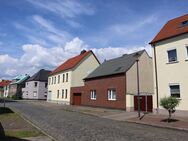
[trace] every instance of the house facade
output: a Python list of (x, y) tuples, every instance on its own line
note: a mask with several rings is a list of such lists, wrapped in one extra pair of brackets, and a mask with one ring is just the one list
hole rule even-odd
[(9, 88), (9, 84), (12, 82), (8, 80), (2, 80), (0, 83), (0, 97), (7, 97), (8, 95)]
[(95, 69), (99, 66), (99, 62), (96, 57), (92, 51), (87, 51), (83, 50), (80, 54), (74, 57), (69, 59), (62, 64), (53, 71), (52, 72), (48, 78), (48, 92), (47, 101), (56, 102), (56, 103), (71, 104), (71, 91), (72, 89), (84, 86), (84, 83), (83, 78), (84, 78)]
[(30, 76), (26, 74), (24, 75), (18, 75), (17, 77), (13, 78), (12, 82), (9, 84), (9, 88), (8, 95), (10, 97), (14, 96), (15, 98), (20, 99), (22, 98), (22, 88), (25, 87), (25, 83), (30, 77)]
[[(137, 98), (138, 91), (137, 90), (138, 86), (138, 82), (137, 71), (138, 69), (139, 79), (139, 85), (140, 90), (141, 100), (142, 105), (141, 110), (146, 111), (152, 111), (152, 100), (148, 97), (152, 97), (153, 93), (153, 78), (152, 59), (148, 56), (147, 51), (144, 50), (130, 54), (126, 54), (118, 58), (106, 61), (100, 65), (100, 66), (84, 79), (85, 81), (84, 93), (81, 100), (81, 105), (94, 106), (110, 108), (123, 109), (128, 111), (132, 111), (137, 110), (137, 103), (134, 99)], [(145, 100), (148, 98), (148, 102)], [(137, 64), (139, 67), (137, 69)], [(138, 58), (138, 65), (137, 63)]]
[(187, 101), (188, 97), (187, 91), (188, 93), (188, 73), (187, 75), (188, 67), (188, 14), (171, 20), (167, 22), (161, 30), (150, 43), (152, 45), (153, 51), (154, 76), (154, 90), (155, 94), (154, 99), (154, 108), (158, 109), (162, 109), (162, 107), (160, 107), (160, 99), (164, 97), (171, 96), (180, 99), (180, 105), (175, 109), (180, 110), (188, 110), (188, 105)]
[(26, 84), (24, 88), (22, 88), (22, 98), (25, 99), (38, 99), (43, 100), (47, 99), (47, 93), (48, 79), (48, 75), (49, 75), (51, 71), (42, 69), (36, 73), (26, 81)]

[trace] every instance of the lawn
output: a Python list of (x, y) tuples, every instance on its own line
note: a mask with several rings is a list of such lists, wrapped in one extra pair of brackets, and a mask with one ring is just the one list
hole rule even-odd
[(10, 109), (8, 108), (0, 107), (0, 138), (24, 138), (31, 137), (44, 136), (44, 134), (30, 124), (22, 118), (21, 118), (19, 114), (15, 113)]

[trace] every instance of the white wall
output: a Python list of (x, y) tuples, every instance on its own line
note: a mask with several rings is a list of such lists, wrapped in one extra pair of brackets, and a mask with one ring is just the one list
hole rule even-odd
[[(49, 77), (48, 80), (51, 79), (51, 82), (48, 86), (48, 94), (50, 90), (51, 91), (51, 95), (52, 96), (48, 95), (48, 101), (51, 101), (59, 103), (70, 104), (70, 91), (71, 83), (72, 75), (72, 71), (70, 70), (68, 71), (64, 71), (56, 74)], [(64, 94), (65, 96), (65, 91), (67, 88), (67, 98), (62, 98), (62, 90), (64, 90)], [(55, 76), (56, 78), (56, 83), (54, 84), (52, 84), (52, 76), (54, 80)], [(59, 97), (58, 99), (57, 97), (57, 93), (58, 89), (60, 94)], [(68, 82), (66, 82), (66, 75), (68, 72)], [(58, 83), (58, 76), (60, 76), (60, 83)], [(63, 81), (63, 73), (65, 77), (64, 81), (65, 79), (64, 83)]]
[[(155, 48), (156, 50), (157, 69), (158, 79), (158, 84), (159, 102), (161, 97), (162, 98), (166, 96), (170, 96), (170, 91), (169, 84), (172, 83), (179, 83), (180, 87), (180, 99), (181, 99), (179, 107), (176, 108), (179, 110), (188, 110), (188, 101), (187, 103), (188, 97), (188, 61), (186, 61), (187, 57), (186, 45), (188, 45), (188, 34), (186, 34), (166, 40), (157, 43)], [(172, 49), (173, 49), (176, 48), (177, 52), (178, 63), (168, 64), (168, 57), (167, 50)], [(154, 99), (154, 108), (157, 108), (156, 97), (156, 83), (155, 85), (155, 95), (153, 101)], [(155, 82), (155, 72), (154, 74), (154, 84)], [(154, 55), (154, 50), (153, 53)]]

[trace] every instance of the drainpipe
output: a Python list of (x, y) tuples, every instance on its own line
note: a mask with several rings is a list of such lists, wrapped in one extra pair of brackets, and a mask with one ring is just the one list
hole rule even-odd
[(159, 104), (158, 91), (158, 78), (157, 69), (157, 65), (156, 52), (155, 46), (153, 43), (152, 47), (154, 48), (154, 58), (155, 72), (155, 79), (156, 83), (155, 81), (156, 85), (156, 92), (157, 106), (157, 114), (159, 109)]

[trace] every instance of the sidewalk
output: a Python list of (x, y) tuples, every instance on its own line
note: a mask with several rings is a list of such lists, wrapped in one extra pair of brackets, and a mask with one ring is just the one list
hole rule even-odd
[(132, 122), (136, 123), (149, 125), (154, 126), (168, 128), (183, 130), (188, 131), (188, 117), (181, 117), (173, 116), (172, 121), (168, 123), (167, 120), (168, 116), (166, 115), (161, 115), (151, 114), (147, 114), (143, 116), (141, 120), (137, 117), (131, 118), (126, 121), (131, 122)]

